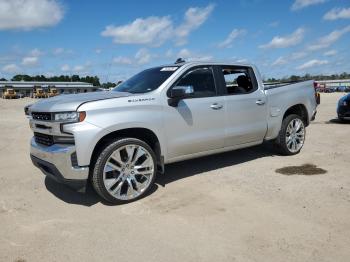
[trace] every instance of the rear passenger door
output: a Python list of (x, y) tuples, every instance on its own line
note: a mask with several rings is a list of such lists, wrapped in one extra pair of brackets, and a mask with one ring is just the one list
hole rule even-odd
[(223, 89), (225, 100), (225, 121), (226, 125), (225, 132), (225, 146), (234, 146), (247, 143), (262, 142), (267, 130), (267, 115), (266, 100), (264, 92), (258, 88), (258, 84), (253, 69), (249, 67), (237, 66), (220, 66), (218, 69)]
[(224, 96), (218, 96), (217, 87), (215, 81), (213, 67), (209, 66), (199, 66), (188, 70), (183, 74), (167, 92), (168, 98), (172, 88), (183, 86), (192, 87), (194, 92), (193, 97), (181, 99), (177, 106), (166, 105), (164, 111), (164, 118), (166, 135), (167, 137), (168, 159), (172, 159), (202, 152), (223, 148), (225, 135), (225, 123)]

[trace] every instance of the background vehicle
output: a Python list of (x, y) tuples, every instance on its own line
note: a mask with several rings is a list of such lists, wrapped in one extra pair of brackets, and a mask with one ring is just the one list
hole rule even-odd
[(47, 96), (47, 95), (43, 88), (34, 88), (33, 95), (34, 98), (46, 98)]
[(337, 110), (338, 119), (341, 121), (348, 120), (350, 120), (350, 94), (347, 94), (340, 99), (338, 103)]
[(2, 98), (7, 99), (13, 99), (17, 98), (17, 95), (15, 90), (11, 88), (6, 88), (8, 89), (5, 89), (3, 93)]
[(52, 87), (50, 87), (48, 92), (47, 97), (52, 97), (58, 95), (58, 92), (56, 88)]
[(232, 64), (191, 62), (168, 65), (145, 70), (119, 85), (114, 91), (60, 96), (37, 102), (29, 108), (30, 125), (35, 134), (31, 142), (31, 157), (34, 164), (46, 174), (61, 182), (80, 188), (84, 187), (89, 177), (98, 194), (112, 203), (123, 203), (135, 200), (145, 195), (152, 185), (158, 172), (163, 173), (165, 164), (221, 152), (257, 145), (266, 140), (273, 140), (280, 153), (287, 155), (297, 154), (303, 146), (305, 139), (305, 129), (314, 118), (316, 113), (316, 102), (313, 81), (265, 86), (256, 67), (248, 64)]

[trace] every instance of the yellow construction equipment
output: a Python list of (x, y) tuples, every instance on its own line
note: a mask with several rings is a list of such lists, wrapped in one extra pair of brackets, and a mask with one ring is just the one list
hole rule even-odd
[(2, 98), (7, 99), (13, 99), (17, 98), (17, 95), (15, 90), (11, 88), (7, 88), (3, 93)]
[(47, 96), (47, 95), (43, 88), (38, 88), (40, 87), (36, 88), (35, 88), (33, 92), (33, 97), (36, 98), (46, 98)]
[(48, 97), (52, 97), (58, 95), (58, 92), (56, 88), (52, 87), (51, 88), (50, 86), (49, 91), (47, 95)]

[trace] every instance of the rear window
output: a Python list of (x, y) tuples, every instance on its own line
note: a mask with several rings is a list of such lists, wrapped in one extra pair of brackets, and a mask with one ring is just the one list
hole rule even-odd
[(226, 89), (228, 95), (245, 94), (251, 93), (257, 90), (257, 86), (252, 69), (248, 67), (230, 66), (222, 66), (221, 68), (223, 76), (225, 81)]
[(179, 67), (175, 66), (168, 67), (158, 67), (145, 70), (135, 75), (127, 80), (116, 87), (113, 91), (127, 92), (132, 93), (146, 93), (155, 90), (169, 78)]

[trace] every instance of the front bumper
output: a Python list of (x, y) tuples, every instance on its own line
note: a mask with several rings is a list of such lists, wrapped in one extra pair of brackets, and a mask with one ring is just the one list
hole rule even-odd
[(33, 164), (41, 170), (45, 175), (49, 176), (57, 181), (61, 183), (67, 184), (77, 189), (85, 187), (89, 174), (89, 167), (83, 167), (77, 166), (75, 145), (71, 145), (55, 144), (51, 146), (44, 146), (39, 144), (35, 142), (34, 138), (32, 138), (31, 141), (30, 153)]

